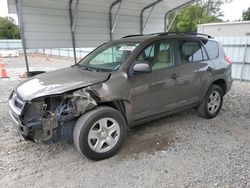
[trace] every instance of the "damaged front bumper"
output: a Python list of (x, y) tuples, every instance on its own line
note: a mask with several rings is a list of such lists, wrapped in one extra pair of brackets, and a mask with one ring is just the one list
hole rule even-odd
[(18, 131), (23, 137), (27, 139), (31, 137), (36, 130), (41, 130), (42, 128), (42, 122), (40, 121), (36, 121), (24, 124), (22, 123), (21, 119), (23, 110), (26, 104), (26, 102), (22, 100), (23, 99), (14, 92), (12, 92), (8, 101), (9, 106), (10, 108), (9, 112), (13, 123), (17, 127)]
[(23, 100), (16, 92), (12, 92), (8, 101), (10, 109), (10, 115), (13, 122), (17, 127), (19, 132), (24, 138), (28, 140), (32, 140), (36, 142), (48, 143), (55, 142), (61, 140), (71, 140), (73, 136), (73, 129), (77, 119), (80, 115), (93, 108), (98, 104), (96, 102), (85, 89), (81, 89), (74, 92), (69, 93), (56, 96), (48, 96), (28, 102)]

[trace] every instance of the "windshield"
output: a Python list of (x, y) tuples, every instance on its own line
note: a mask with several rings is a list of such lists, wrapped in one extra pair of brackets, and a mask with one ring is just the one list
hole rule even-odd
[(122, 43), (108, 43), (101, 46), (91, 53), (86, 57), (80, 61), (78, 65), (87, 68), (96, 70), (111, 71), (115, 70), (120, 67), (121, 64), (129, 57), (132, 52), (139, 44), (138, 42), (124, 42)]

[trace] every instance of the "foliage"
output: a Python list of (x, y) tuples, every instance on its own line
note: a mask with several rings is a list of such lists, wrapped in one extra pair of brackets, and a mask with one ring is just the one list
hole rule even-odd
[(242, 15), (242, 19), (243, 21), (250, 20), (250, 6), (247, 10), (243, 11)]
[(223, 16), (222, 11), (221, 13), (220, 7), (223, 3), (223, 1), (221, 0), (208, 0), (203, 2), (202, 1), (201, 5), (207, 15), (212, 16), (219, 17)]
[(19, 27), (15, 24), (15, 20), (14, 19), (10, 17), (5, 17), (7, 18), (0, 17), (0, 39), (19, 39), (20, 37)]
[[(224, 15), (221, 11), (220, 6), (224, 3), (228, 3), (232, 1), (232, 0), (223, 1), (221, 0), (204, 0), (200, 2), (183, 9), (176, 18), (172, 25), (170, 29), (170, 32), (196, 32), (197, 30), (197, 24), (209, 23), (214, 22), (220, 22), (222, 21), (220, 17)], [(171, 23), (174, 17), (175, 13), (172, 13), (170, 16), (169, 23)]]

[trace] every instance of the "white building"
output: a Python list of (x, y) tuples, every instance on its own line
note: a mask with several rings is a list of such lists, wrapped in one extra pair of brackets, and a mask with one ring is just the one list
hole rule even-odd
[(214, 23), (202, 24), (198, 25), (197, 33), (204, 33), (209, 34), (215, 37), (235, 37), (246, 36), (250, 36), (250, 21), (240, 21), (238, 22), (230, 22)]

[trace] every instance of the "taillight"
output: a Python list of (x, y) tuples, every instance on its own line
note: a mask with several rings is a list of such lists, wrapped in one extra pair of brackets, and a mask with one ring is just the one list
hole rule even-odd
[(226, 56), (224, 58), (227, 63), (232, 64), (232, 59), (230, 57)]

